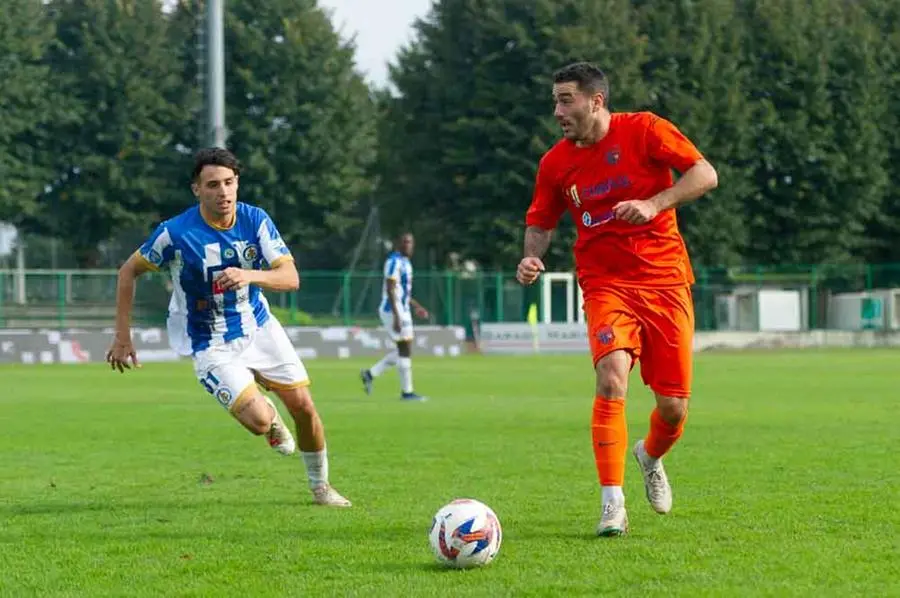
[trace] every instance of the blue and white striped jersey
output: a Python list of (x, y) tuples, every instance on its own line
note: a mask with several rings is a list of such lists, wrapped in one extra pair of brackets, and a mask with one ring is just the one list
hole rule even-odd
[(173, 303), (169, 309), (186, 314), (186, 330), (193, 353), (248, 335), (267, 321), (270, 316), (267, 304), (260, 289), (254, 285), (235, 290), (223, 291), (216, 282), (223, 270), (230, 267), (249, 269), (270, 268), (293, 258), (268, 214), (260, 208), (237, 202), (234, 224), (226, 230), (207, 223), (196, 206), (159, 225), (138, 251), (151, 270), (169, 269), (173, 283)]
[(390, 299), (387, 292), (387, 280), (394, 280), (398, 283), (394, 286), (394, 292), (401, 315), (410, 312), (410, 301), (412, 294), (413, 267), (409, 259), (400, 252), (395, 251), (388, 255), (384, 268), (384, 281), (382, 292), (381, 310), (387, 314), (392, 311)]

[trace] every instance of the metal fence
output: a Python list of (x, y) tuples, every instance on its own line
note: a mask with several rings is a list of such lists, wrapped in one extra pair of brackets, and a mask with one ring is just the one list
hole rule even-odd
[[(796, 266), (722, 268), (695, 267), (694, 295), (697, 330), (764, 330), (770, 320), (791, 321), (801, 329), (895, 328), (900, 320), (900, 264), (884, 265)], [(560, 284), (559, 276), (554, 283), (523, 288), (515, 281), (514, 272), (416, 272), (413, 296), (431, 311), (431, 324), (470, 326), (473, 320), (484, 322), (523, 322), (531, 305), (536, 305), (542, 321), (578, 320), (579, 305), (577, 284)], [(113, 325), (117, 274), (115, 270), (0, 270), (0, 327), (93, 327)], [(297, 325), (376, 325), (383, 284), (381, 272), (302, 271), (300, 291), (266, 294), (282, 322)], [(151, 273), (138, 281), (133, 322), (137, 324), (158, 325), (164, 322), (171, 286), (166, 276)]]

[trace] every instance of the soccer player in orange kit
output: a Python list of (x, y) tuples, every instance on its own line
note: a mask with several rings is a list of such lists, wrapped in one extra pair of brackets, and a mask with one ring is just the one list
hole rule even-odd
[[(544, 155), (539, 164), (532, 203), (527, 212), (524, 257), (518, 265), (517, 278), (524, 285), (533, 284), (545, 268), (542, 260), (561, 215), (568, 208), (577, 225), (577, 238), (574, 248), (576, 272), (582, 291), (596, 378), (592, 423), (593, 448), (602, 494), (602, 515), (596, 531), (599, 536), (618, 536), (627, 533), (628, 523), (623, 490), (627, 434), (624, 404), (629, 373), (635, 362), (640, 359), (642, 380), (654, 393), (656, 401), (648, 435), (632, 449), (643, 475), (647, 497), (654, 511), (665, 515), (672, 507), (672, 492), (661, 460), (683, 433), (691, 387), (694, 317), (690, 286), (694, 280), (686, 248), (677, 226), (675, 209), (718, 186), (716, 170), (672, 123), (651, 113), (611, 113), (608, 108), (609, 84), (604, 72), (591, 63), (574, 63), (554, 73), (555, 115), (565, 136)], [(674, 183), (672, 169), (682, 174)]]

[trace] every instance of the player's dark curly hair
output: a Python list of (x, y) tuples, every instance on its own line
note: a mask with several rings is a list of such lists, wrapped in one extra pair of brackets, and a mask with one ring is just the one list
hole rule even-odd
[(563, 67), (556, 71), (553, 76), (553, 83), (560, 83), (575, 82), (580, 92), (586, 92), (591, 94), (600, 93), (603, 95), (605, 104), (609, 105), (609, 82), (605, 73), (595, 64), (588, 62), (576, 62)]
[(209, 165), (226, 167), (232, 170), (236, 175), (240, 174), (241, 166), (237, 158), (231, 152), (226, 149), (215, 147), (201, 149), (194, 155), (194, 166), (192, 174), (192, 180), (196, 181), (204, 167)]

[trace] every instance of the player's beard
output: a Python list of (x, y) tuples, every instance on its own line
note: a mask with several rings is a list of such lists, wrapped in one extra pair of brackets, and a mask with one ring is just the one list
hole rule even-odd
[(573, 118), (570, 130), (572, 134), (571, 140), (580, 145), (589, 145), (595, 143), (594, 130), (595, 121), (588, 112), (577, 117)]
[(562, 129), (563, 135), (566, 139), (577, 143), (583, 141), (589, 136), (591, 128), (591, 124), (587, 114), (573, 114), (559, 123)]

